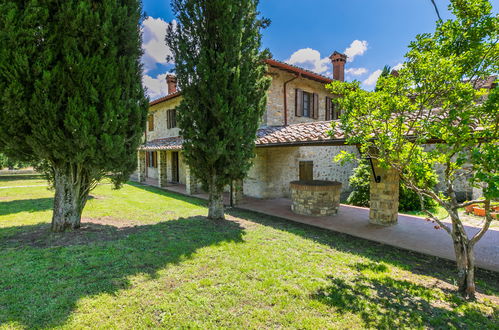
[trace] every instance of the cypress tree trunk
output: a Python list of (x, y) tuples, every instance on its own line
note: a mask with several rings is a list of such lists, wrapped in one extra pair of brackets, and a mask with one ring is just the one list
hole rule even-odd
[(475, 264), (473, 246), (469, 244), (469, 241), (462, 225), (456, 220), (452, 219), (453, 223), (453, 241), (455, 252), (458, 271), (457, 279), (458, 289), (459, 293), (466, 299), (475, 299), (475, 293), (474, 272)]
[(87, 200), (89, 189), (82, 182), (80, 173), (76, 174), (78, 180), (73, 180), (74, 176), (70, 174), (68, 170), (64, 169), (54, 169), (54, 183), (55, 193), (52, 223), (51, 228), (53, 232), (62, 232), (68, 229), (76, 229), (80, 228), (81, 220), (81, 214)]
[(217, 180), (216, 175), (213, 175), (209, 185), (209, 209), (208, 218), (212, 220), (224, 220), (224, 214), (223, 193), (223, 189), (220, 189), (217, 184)]

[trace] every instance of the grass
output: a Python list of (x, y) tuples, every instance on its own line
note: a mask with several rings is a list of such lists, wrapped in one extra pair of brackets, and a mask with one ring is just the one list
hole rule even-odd
[(228, 221), (220, 223), (207, 222), (205, 202), (145, 186), (127, 184), (120, 190), (113, 190), (111, 185), (100, 185), (94, 190), (83, 215), (83, 228), (76, 232), (55, 234), (48, 231), (51, 214), (52, 193), (43, 187), (0, 189), (0, 328), (162, 328), (358, 328), (444, 328), (497, 329), (499, 317), (498, 297), (499, 281), (496, 273), (479, 271), (477, 283), (480, 294), (477, 302), (464, 302), (454, 292), (454, 265), (446, 261), (413, 253), (312, 227), (234, 209), (229, 211)]

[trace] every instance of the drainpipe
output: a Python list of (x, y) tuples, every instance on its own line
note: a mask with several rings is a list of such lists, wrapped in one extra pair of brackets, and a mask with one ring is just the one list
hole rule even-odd
[[(148, 121), (146, 122), (145, 133), (145, 143), (147, 146), (147, 141), (148, 137), (147, 133), (148, 127)], [(146, 179), (148, 176), (148, 170), (147, 161), (146, 159), (145, 171), (144, 171)], [(145, 157), (148, 157), (148, 154), (146, 150), (146, 154)], [(149, 113), (148, 114), (149, 116)], [(144, 179), (145, 181), (145, 178)]]
[(292, 78), (284, 83), (283, 87), (284, 97), (284, 126), (287, 126), (287, 84), (292, 81), (302, 76), (300, 72), (299, 74), (297, 74)]

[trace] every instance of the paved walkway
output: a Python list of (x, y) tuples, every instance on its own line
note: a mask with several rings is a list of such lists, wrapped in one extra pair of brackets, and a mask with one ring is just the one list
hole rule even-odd
[[(291, 211), (291, 200), (286, 198), (270, 199), (261, 199), (247, 197), (239, 204), (238, 208), (252, 211), (314, 226), (393, 246), (451, 260), (455, 260), (454, 252), (451, 237), (442, 229), (436, 230), (433, 223), (427, 221), (421, 217), (399, 214), (398, 224), (386, 227), (369, 223), (369, 209), (341, 204), (337, 216), (314, 217), (298, 215)], [(490, 229), (475, 246), (476, 265), (481, 268), (499, 272), (499, 231)], [(185, 185), (173, 185), (163, 189), (185, 194)], [(470, 235), (479, 231), (476, 227), (466, 226), (466, 231)], [(208, 199), (208, 194), (197, 194), (193, 196), (203, 199)]]

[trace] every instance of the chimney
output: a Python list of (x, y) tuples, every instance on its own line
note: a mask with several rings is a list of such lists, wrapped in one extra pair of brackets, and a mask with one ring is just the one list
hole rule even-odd
[(340, 81), (344, 81), (345, 64), (346, 62), (347, 56), (336, 51), (328, 58), (330, 58), (333, 66), (333, 79), (336, 80)]
[(167, 84), (168, 94), (171, 94), (177, 92), (177, 79), (175, 75), (171, 74), (167, 74), (166, 79)]

